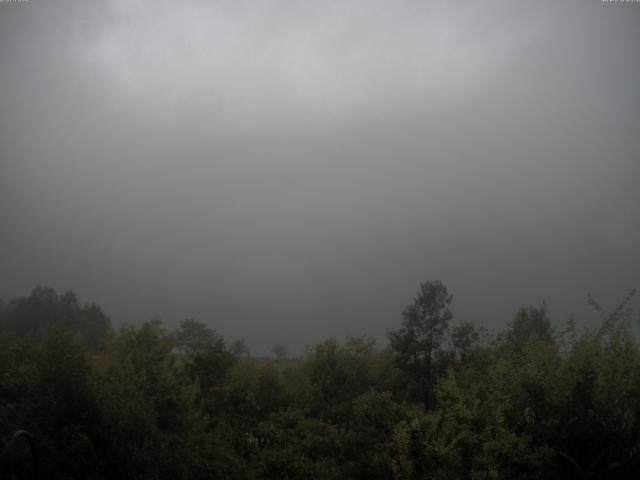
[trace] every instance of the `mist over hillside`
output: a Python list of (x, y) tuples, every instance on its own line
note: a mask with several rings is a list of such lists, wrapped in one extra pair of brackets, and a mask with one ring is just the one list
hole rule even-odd
[(0, 0), (0, 480), (24, 478), (81, 479), (393, 480), (632, 479), (640, 469), (640, 247), (640, 1), (593, 0), (427, 0), (183, 0)]

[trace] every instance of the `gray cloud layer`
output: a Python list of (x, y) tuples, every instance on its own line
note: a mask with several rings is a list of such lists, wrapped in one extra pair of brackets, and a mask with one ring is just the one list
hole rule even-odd
[(4, 298), (27, 292), (37, 282), (76, 290), (84, 299), (95, 299), (118, 321), (136, 321), (158, 314), (171, 321), (194, 315), (231, 336), (244, 337), (259, 350), (277, 342), (298, 344), (344, 333), (382, 335), (397, 324), (402, 307), (410, 301), (420, 279), (440, 278), (454, 291), (456, 317), (501, 327), (517, 307), (546, 298), (559, 321), (571, 312), (582, 312), (587, 291), (611, 306), (640, 282), (640, 106), (639, 5), (592, 2), (398, 2), (382, 1), (170, 2), (166, 1), (32, 2), (0, 5), (0, 266), (0, 292)]

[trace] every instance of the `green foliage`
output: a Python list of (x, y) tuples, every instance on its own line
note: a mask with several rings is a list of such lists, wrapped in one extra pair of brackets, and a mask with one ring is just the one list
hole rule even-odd
[[(51, 289), (36, 289), (32, 295), (0, 306), (0, 448), (5, 448), (14, 431), (26, 428), (36, 440), (42, 478), (65, 479), (406, 479), (634, 479), (640, 469), (640, 351), (633, 335), (628, 298), (609, 315), (596, 304), (603, 323), (598, 329), (578, 334), (574, 319), (556, 334), (544, 307), (520, 309), (508, 327), (493, 340), (469, 323), (460, 323), (449, 329), (451, 296), (440, 282), (426, 282), (405, 312), (400, 329), (389, 334), (391, 347), (378, 350), (372, 338), (331, 339), (309, 348), (303, 356), (276, 360), (248, 356), (246, 346), (227, 343), (223, 337), (204, 324), (188, 318), (170, 333), (156, 320), (91, 336), (98, 318), (107, 319), (97, 307), (81, 307), (72, 293), (59, 297)], [(14, 478), (19, 471), (6, 454), (0, 462), (0, 478)]]
[(407, 386), (414, 394), (412, 399), (424, 402), (425, 410), (433, 405), (433, 388), (436, 381), (436, 371), (438, 358), (449, 322), (453, 318), (449, 308), (453, 296), (448, 293), (447, 287), (438, 280), (421, 283), (419, 291), (412, 304), (404, 310), (401, 328), (388, 334), (391, 348), (396, 352), (396, 362), (400, 370), (406, 375)]
[(469, 322), (465, 322), (452, 328), (451, 335), (451, 342), (454, 354), (455, 354), (461, 363), (462, 363), (471, 358), (477, 348), (480, 338), (480, 334), (474, 325)]
[(125, 478), (192, 478), (200, 468), (193, 455), (202, 448), (200, 444), (206, 437), (204, 429), (206, 425), (205, 417), (197, 405), (197, 386), (183, 374), (177, 358), (172, 353), (175, 344), (171, 337), (166, 335), (158, 321), (145, 322), (140, 328), (124, 327), (111, 339), (102, 355), (94, 361), (97, 387), (100, 397), (101, 416), (104, 423), (99, 433), (99, 438), (106, 452), (103, 456), (108, 474)]
[(59, 296), (53, 288), (37, 286), (28, 297), (16, 298), (0, 309), (0, 328), (5, 334), (10, 333), (21, 336), (27, 336), (40, 341), (45, 339), (50, 330), (65, 331), (75, 336), (92, 349), (99, 349), (107, 340), (111, 332), (111, 325), (110, 320), (97, 305), (93, 304), (80, 305), (74, 293), (69, 291)]
[(547, 308), (545, 302), (539, 308), (531, 306), (519, 310), (503, 336), (505, 344), (510, 348), (517, 350), (523, 349), (529, 342), (544, 341), (550, 341), (553, 337), (553, 333), (549, 319), (547, 315)]
[(205, 325), (192, 319), (187, 319), (182, 322), (174, 334), (176, 341), (174, 350), (177, 357), (182, 359), (182, 364), (184, 372), (198, 387), (200, 401), (205, 407), (208, 414), (215, 414), (223, 407), (223, 393), (225, 381), (228, 373), (237, 360), (237, 356), (227, 345), (224, 338)]

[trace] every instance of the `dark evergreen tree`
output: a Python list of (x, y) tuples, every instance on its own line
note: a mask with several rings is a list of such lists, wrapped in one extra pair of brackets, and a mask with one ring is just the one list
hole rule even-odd
[(426, 409), (430, 408), (433, 404), (433, 387), (435, 382), (434, 369), (436, 355), (440, 352), (445, 332), (452, 317), (449, 307), (453, 297), (441, 281), (428, 281), (422, 283), (412, 304), (404, 310), (401, 328), (388, 333), (391, 347), (396, 353), (396, 362), (401, 371), (405, 373), (417, 391)]

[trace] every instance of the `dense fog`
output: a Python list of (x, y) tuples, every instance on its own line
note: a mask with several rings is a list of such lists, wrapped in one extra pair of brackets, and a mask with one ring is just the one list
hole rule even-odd
[(98, 302), (116, 325), (160, 317), (170, 326), (191, 316), (232, 338), (242, 338), (262, 353), (277, 342), (295, 350), (329, 336), (370, 334), (381, 338), (396, 324), (420, 281), (441, 278), (454, 294), (454, 317), (501, 329), (521, 306), (547, 301), (552, 322), (561, 323), (572, 313), (592, 327), (596, 318), (585, 308), (588, 293), (613, 309), (640, 280), (640, 55), (640, 9), (637, 4), (593, 1), (479, 2), (348, 1), (299, 2), (41, 1), (0, 3), (0, 296), (7, 300), (42, 284)]

